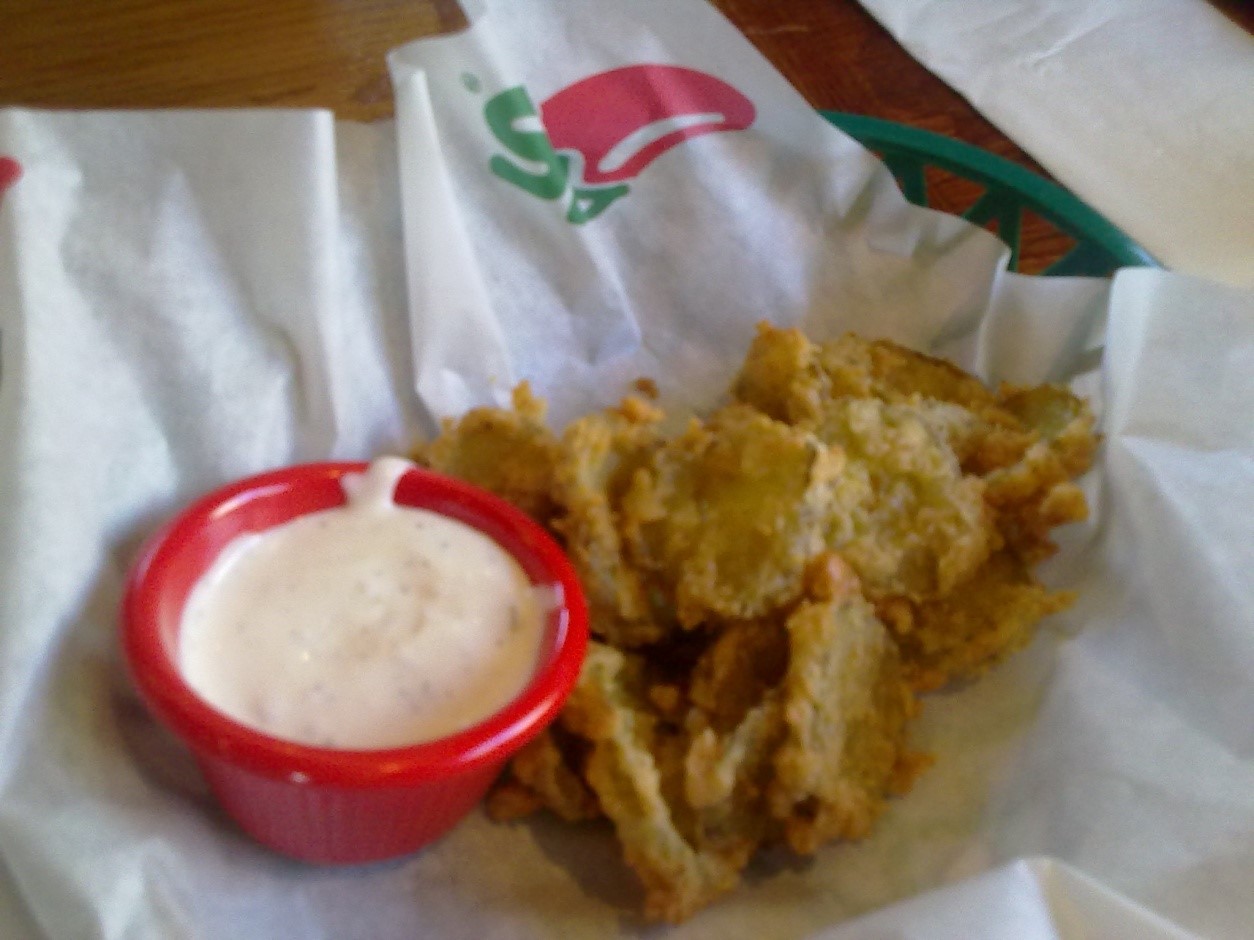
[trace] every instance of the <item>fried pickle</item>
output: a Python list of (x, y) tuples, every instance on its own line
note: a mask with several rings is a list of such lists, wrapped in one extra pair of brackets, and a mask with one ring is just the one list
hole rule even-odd
[(771, 815), (784, 821), (784, 838), (794, 851), (809, 855), (830, 839), (858, 839), (868, 834), (874, 820), (882, 811), (899, 763), (905, 758), (905, 727), (915, 708), (912, 694), (902, 679), (899, 653), (890, 635), (860, 593), (801, 605), (785, 621), (790, 640), (789, 667), (781, 687), (787, 733), (774, 759), (775, 771), (768, 796)]
[(847, 456), (846, 477), (856, 477), (856, 485), (847, 483), (841, 491), (856, 493), (857, 497), (833, 508), (826, 542), (856, 570), (870, 596), (903, 595), (919, 601), (945, 594), (982, 564), (998, 540), (992, 516), (984, 500), (984, 483), (979, 478), (964, 475), (954, 454), (932, 428), (907, 405), (887, 403), (877, 398), (843, 398), (828, 401), (815, 422), (815, 434), (827, 443), (840, 447)]
[(513, 503), (538, 521), (549, 523), (554, 509), (552, 490), (558, 452), (557, 440), (545, 423), (546, 404), (533, 394), (528, 384), (524, 381), (514, 389), (511, 409), (485, 407), (473, 409), (458, 420), (444, 419), (439, 435), (426, 446), (418, 448), (412, 455), (417, 462), (436, 471), (471, 482)]
[(647, 466), (636, 473), (624, 498), (622, 525), (636, 564), (655, 575), (671, 591), (680, 625), (691, 628), (711, 617), (748, 618), (769, 612), (798, 598), (806, 562), (822, 549), (826, 516), (837, 495), (844, 459), (841, 450), (827, 446), (810, 433), (789, 426), (742, 405), (730, 405), (703, 422), (694, 419), (687, 430), (661, 447)]
[(646, 463), (662, 441), (656, 426), (664, 415), (640, 398), (627, 398), (619, 408), (578, 419), (567, 428), (558, 445), (552, 492), (563, 513), (553, 522), (578, 573), (589, 604), (591, 625), (596, 635), (617, 646), (632, 647), (661, 640), (675, 622), (674, 612), (665, 604), (657, 602), (658, 592), (651, 586), (652, 576), (632, 565), (626, 557), (620, 517), (622, 497), (635, 471)]
[(932, 691), (957, 680), (971, 680), (1028, 643), (1039, 620), (1069, 607), (1074, 597), (1068, 592), (1051, 592), (1035, 580), (1026, 564), (1012, 551), (1002, 551), (993, 556), (966, 582), (946, 596), (926, 604), (915, 604), (897, 598), (880, 605), (881, 616), (896, 638), (905, 663), (906, 678), (915, 690)]
[(816, 344), (799, 332), (760, 326), (725, 405), (669, 435), (646, 381), (616, 408), (583, 417), (557, 437), (545, 427), (543, 405), (521, 385), (510, 409), (478, 409), (445, 427), (421, 456), (433, 468), (470, 479), (514, 501), (549, 527), (567, 549), (588, 597), (593, 642), (575, 690), (555, 723), (516, 756), (488, 800), (489, 815), (502, 821), (545, 809), (570, 822), (607, 817), (644, 888), (647, 917), (678, 922), (732, 889), (757, 849), (778, 843), (806, 855), (830, 840), (860, 839), (931, 758), (911, 751), (907, 733), (921, 693), (975, 678), (1028, 642), (1039, 620), (1068, 606), (1071, 595), (1047, 590), (1031, 568), (1054, 550), (1051, 529), (1083, 518), (1088, 508), (1075, 479), (1091, 465), (1097, 442), (1088, 404), (1058, 386), (990, 388), (949, 363), (888, 343), (849, 335)]
[[(1052, 595), (1020, 574), (1007, 578), (1055, 552), (1051, 529), (1086, 518), (1088, 504), (1074, 480), (1091, 466), (1097, 443), (1092, 412), (1084, 401), (1059, 386), (989, 388), (951, 364), (882, 340), (872, 341), (849, 334), (825, 343), (813, 343), (799, 332), (763, 324), (732, 387), (733, 397), (846, 450), (848, 473), (867, 473), (872, 495), (853, 513), (853, 530), (836, 528), (827, 539), (861, 576), (867, 595), (893, 623), (914, 624), (914, 639), (902, 645), (906, 673), (924, 688), (935, 688), (976, 675), (1022, 645), (1038, 619), (1068, 606), (1067, 594)], [(995, 584), (1004, 610), (985, 602), (982, 617), (959, 612), (958, 593)], [(915, 616), (914, 611), (942, 601), (947, 615)], [(986, 561), (1001, 552), (1009, 553), (985, 570)]]
[(679, 922), (736, 885), (739, 873), (754, 846), (741, 844), (732, 851), (701, 850), (692, 835), (682, 832), (681, 806), (666, 798), (665, 780), (679, 775), (666, 772), (667, 758), (680, 752), (666, 743), (680, 732), (666, 732), (640, 691), (642, 665), (632, 655), (595, 642), (562, 716), (562, 723), (591, 742), (592, 748), (583, 773), (616, 831), (627, 862), (640, 875), (645, 891), (645, 912), (652, 918)]

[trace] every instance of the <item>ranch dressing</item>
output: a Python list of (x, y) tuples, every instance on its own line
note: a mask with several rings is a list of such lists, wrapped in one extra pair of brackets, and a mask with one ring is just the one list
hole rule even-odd
[(390, 748), (435, 739), (466, 728), (491, 715), (521, 691), (534, 673), (555, 587), (533, 587), (517, 561), (489, 537), (470, 526), (434, 512), (395, 505), (392, 496), (397, 482), (412, 465), (394, 457), (374, 462), (366, 474), (343, 477), (347, 505), (306, 515), (261, 533), (242, 536), (230, 543), (190, 594), (181, 622), (179, 659), (183, 676), (201, 697), (236, 720), (274, 736), (303, 744), (346, 749)]

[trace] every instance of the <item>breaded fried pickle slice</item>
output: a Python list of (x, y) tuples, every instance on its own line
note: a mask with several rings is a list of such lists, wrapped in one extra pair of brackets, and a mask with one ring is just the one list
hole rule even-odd
[[(871, 596), (904, 595), (918, 600), (943, 594), (976, 570), (999, 541), (984, 499), (984, 484), (976, 477), (965, 475), (946, 434), (965, 432), (979, 421), (961, 406), (968, 403), (995, 409), (995, 397), (976, 380), (946, 363), (849, 335), (819, 346), (799, 333), (762, 324), (732, 389), (737, 398), (842, 450), (847, 458), (839, 488), (842, 497), (833, 505), (824, 542), (853, 566)], [(907, 387), (912, 379), (921, 388), (943, 396), (922, 407), (919, 393)]]
[(733, 397), (787, 423), (804, 424), (818, 418), (825, 402), (838, 397), (876, 398), (888, 402), (914, 402), (922, 398), (953, 404), (995, 423), (1002, 420), (996, 398), (979, 380), (946, 361), (922, 354), (885, 340), (869, 340), (850, 333), (824, 343), (814, 343), (797, 329), (783, 329), (761, 322), (732, 388)]
[(768, 690), (777, 686), (788, 664), (788, 636), (778, 617), (732, 622), (722, 626), (694, 664), (688, 684), (688, 698), (693, 708), (701, 712), (703, 722), (721, 734), (738, 725), (749, 710), (760, 702)]
[(575, 421), (558, 440), (543, 427), (543, 406), (520, 386), (512, 410), (479, 409), (452, 423), (424, 453), (428, 464), (485, 486), (525, 507), (562, 540), (587, 594), (594, 640), (578, 682), (557, 722), (517, 755), (488, 801), (492, 818), (513, 818), (545, 807), (567, 821), (608, 818), (645, 890), (646, 914), (653, 919), (681, 921), (734, 887), (755, 850), (778, 843), (807, 855), (829, 840), (864, 838), (893, 796), (906, 791), (925, 760), (907, 749), (907, 731), (918, 693), (973, 678), (1028, 642), (1038, 621), (1071, 601), (1037, 583), (1031, 565), (1053, 551), (1052, 528), (1084, 517), (1086, 502), (1074, 479), (1090, 466), (1097, 443), (1087, 404), (1062, 387), (990, 388), (951, 364), (886, 342), (851, 336), (814, 344), (798, 331), (762, 326), (732, 387), (732, 402), (675, 434), (663, 433), (662, 413), (641, 397)]
[(856, 570), (869, 596), (902, 595), (918, 600), (942, 595), (969, 576), (982, 564), (998, 541), (992, 517), (984, 501), (984, 484), (979, 478), (964, 475), (953, 452), (911, 406), (887, 403), (876, 398), (838, 398), (826, 402), (813, 430), (819, 438), (842, 449), (848, 457), (843, 491), (857, 496), (832, 509), (826, 543)]
[(1029, 443), (1015, 460), (992, 468), (986, 473), (987, 499), (997, 513), (998, 525), (1010, 547), (1027, 563), (1037, 563), (1056, 551), (1049, 530), (1061, 525), (1082, 520), (1087, 516), (1087, 503), (1080, 488), (1072, 481), (1091, 467), (1098, 441), (1094, 431), (1095, 419), (1088, 405), (1065, 388), (1046, 385), (1031, 388), (1003, 387), (998, 394), (1004, 408), (1015, 416), (1030, 436)]
[(532, 393), (528, 383), (522, 382), (513, 390), (512, 409), (483, 407), (471, 410), (458, 420), (445, 419), (438, 437), (414, 453), (415, 460), (438, 472), (466, 480), (509, 500), (538, 521), (548, 523), (553, 511), (551, 492), (557, 457), (557, 440), (544, 423), (546, 404)]
[(640, 398), (628, 398), (616, 409), (590, 415), (571, 423), (563, 434), (558, 447), (553, 493), (558, 509), (553, 525), (562, 536), (589, 602), (591, 628), (596, 635), (619, 647), (633, 647), (661, 640), (674, 623), (674, 614), (651, 587), (647, 573), (631, 565), (626, 557), (619, 521), (621, 498), (636, 470), (645, 464), (662, 442), (656, 426), (663, 416), (660, 411)]
[(749, 708), (733, 728), (721, 735), (712, 727), (700, 725), (704, 716), (694, 710), (690, 717), (690, 737), (684, 760), (683, 797), (688, 808), (693, 812), (696, 840), (702, 851), (715, 852), (722, 857), (746, 860), (760, 844), (778, 841), (783, 827), (767, 813), (766, 798), (774, 773), (773, 760), (785, 732), (780, 691), (776, 688), (767, 692), (758, 703)]
[(674, 750), (658, 740), (664, 735), (657, 718), (640, 692), (640, 664), (632, 661), (631, 656), (600, 643), (592, 643), (579, 680), (562, 716), (564, 724), (593, 743), (585, 768), (586, 779), (616, 829), (627, 863), (636, 871), (644, 885), (646, 914), (653, 919), (679, 921), (733, 888), (753, 846), (740, 844), (732, 851), (701, 850), (681, 832), (679, 809), (666, 795), (668, 771), (663, 754)]
[(784, 838), (794, 851), (809, 855), (827, 840), (863, 838), (885, 806), (885, 796), (902, 788), (901, 769), (911, 763), (905, 751), (906, 723), (916, 710), (913, 696), (903, 680), (897, 647), (870, 605), (857, 593), (822, 601), (810, 601), (799, 605), (786, 622), (790, 646), (790, 662), (781, 687), (786, 736), (774, 759), (775, 774), (770, 787), (769, 804), (772, 815), (784, 823)]
[[(926, 659), (922, 642), (902, 640), (903, 654), (914, 683), (931, 688), (974, 675), (1024, 643), (1037, 619), (1058, 609), (1060, 603), (1033, 581), (1026, 568), (1055, 552), (1052, 529), (1087, 517), (1086, 499), (1074, 480), (1091, 466), (1097, 442), (1089, 405), (1066, 389), (1050, 385), (1022, 388), (1004, 385), (995, 392), (951, 364), (893, 344), (849, 335), (817, 345), (797, 331), (761, 326), (732, 389), (737, 399), (843, 449), (847, 457), (842, 493), (864, 492), (862, 501), (843, 499), (826, 540), (860, 574), (866, 593), (894, 623), (914, 623), (917, 609), (938, 627), (929, 631)], [(983, 602), (978, 617), (966, 593), (993, 585), (997, 604)], [(983, 568), (992, 554), (1007, 554)]]
[(660, 448), (646, 467), (636, 473), (623, 501), (622, 526), (635, 564), (655, 574), (671, 590), (680, 624), (691, 628), (711, 616), (751, 619), (798, 597), (805, 563), (822, 548), (827, 515), (838, 498), (836, 490), (844, 460), (840, 450), (827, 446), (810, 433), (788, 426), (741, 404), (718, 410), (705, 423), (694, 421), (686, 431)]
[[(760, 323), (738, 374), (731, 385), (732, 397), (757, 409), (776, 420), (795, 425), (804, 425), (816, 419), (824, 402), (833, 396), (833, 385), (831, 377), (820, 361), (820, 349), (799, 330), (778, 328), (768, 323)], [(857, 395), (870, 395), (869, 375), (855, 364), (854, 370), (866, 377)], [(864, 365), (869, 367), (869, 358)]]
[(898, 599), (880, 604), (880, 612), (901, 647), (907, 681), (918, 691), (930, 691), (959, 680), (971, 680), (1028, 643), (1039, 620), (1069, 607), (1074, 597), (1068, 592), (1050, 592), (1035, 579), (1027, 566), (1014, 552), (1008, 550), (995, 553), (969, 580), (944, 597), (926, 604), (914, 604)]
[(817, 419), (826, 401), (842, 397), (877, 398), (885, 402), (911, 405), (946, 404), (951, 418), (965, 411), (966, 418), (950, 425), (954, 436), (950, 441), (966, 470), (980, 475), (1014, 463), (1035, 440), (1057, 440), (1063, 445), (1063, 428), (1072, 428), (1065, 442), (1070, 476), (1086, 470), (1093, 443), (1091, 415), (1085, 427), (1071, 422), (1087, 412), (1087, 405), (1063, 388), (1048, 385), (1023, 389), (1006, 386), (995, 393), (973, 376), (950, 363), (884, 340), (870, 340), (851, 334), (816, 344), (795, 329), (783, 329), (762, 323), (731, 389), (734, 397), (786, 423), (805, 425)]

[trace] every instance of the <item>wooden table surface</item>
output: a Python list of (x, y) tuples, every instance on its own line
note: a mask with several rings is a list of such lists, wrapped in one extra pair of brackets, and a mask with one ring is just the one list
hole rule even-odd
[[(409, 40), (461, 28), (466, 21), (456, 0), (92, 0), (6, 0), (0, 35), (0, 103), (65, 108), (135, 108), (248, 106), (314, 106), (330, 108), (342, 118), (368, 120), (390, 115), (392, 107), (384, 57), (387, 50)], [(1035, 163), (958, 95), (916, 62), (853, 0), (714, 0), (715, 4), (816, 107), (874, 115), (935, 131), (970, 142), (1040, 172)], [(1024, 232), (1024, 268), (1034, 270), (1059, 249), (1049, 230), (1027, 223)], [(933, 204), (954, 211), (965, 207), (976, 194), (953, 182), (933, 193)], [(1210, 0), (1235, 20), (1254, 32), (1254, 4), (1244, 0)]]

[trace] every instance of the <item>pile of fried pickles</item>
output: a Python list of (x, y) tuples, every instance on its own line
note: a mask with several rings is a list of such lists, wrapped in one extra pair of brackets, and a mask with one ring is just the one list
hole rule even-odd
[(1002, 387), (994, 391), (955, 366), (891, 343), (850, 336), (815, 344), (798, 331), (761, 325), (723, 407), (669, 434), (648, 381), (617, 407), (576, 420), (558, 436), (544, 422), (544, 404), (521, 384), (510, 409), (479, 408), (452, 422), (415, 456), (433, 469), (472, 481), (514, 502), (558, 536), (579, 572), (589, 602), (593, 640), (579, 683), (557, 721), (516, 757), (488, 800), (492, 818), (510, 820), (544, 808), (569, 822), (608, 817), (644, 889), (646, 917), (679, 922), (733, 887), (757, 848), (781, 843), (804, 855), (828, 841), (865, 837), (891, 797), (906, 792), (929, 759), (907, 748), (907, 730), (920, 694), (975, 677), (1027, 642), (1040, 619), (1069, 605), (1071, 597), (1042, 587), (1032, 567), (1055, 551), (1050, 529), (1086, 517), (1086, 500), (1074, 480), (1090, 467), (1097, 442), (1088, 405), (1062, 387)]

